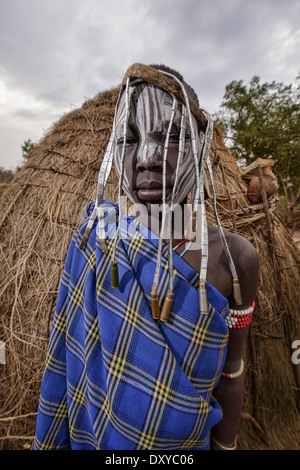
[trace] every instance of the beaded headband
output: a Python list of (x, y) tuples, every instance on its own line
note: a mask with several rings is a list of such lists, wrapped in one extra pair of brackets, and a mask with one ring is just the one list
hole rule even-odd
[[(165, 140), (163, 158), (163, 206), (161, 231), (159, 237), (156, 267), (151, 295), (151, 306), (153, 318), (157, 320), (167, 321), (171, 308), (173, 296), (173, 270), (172, 237), (168, 236), (168, 248), (169, 288), (161, 310), (157, 293), (161, 264), (163, 234), (168, 230), (171, 236), (171, 217), (168, 218), (169, 222), (166, 228), (166, 166), (169, 138), (176, 107), (181, 104), (182, 116), (180, 130), (179, 150), (171, 203), (171, 208), (174, 201), (174, 196), (178, 180), (178, 170), (182, 162), (185, 134), (185, 130), (188, 124), (191, 135), (191, 142), (195, 184), (192, 199), (192, 210), (189, 227), (187, 228), (186, 237), (191, 243), (196, 230), (196, 224), (200, 223), (201, 249), (201, 259), (199, 279), (199, 305), (201, 314), (208, 314), (208, 306), (205, 286), (206, 282), (208, 255), (208, 244), (207, 225), (205, 209), (204, 174), (207, 167), (213, 189), (214, 209), (219, 231), (223, 246), (233, 278), (233, 294), (237, 305), (242, 303), (239, 283), (236, 271), (217, 212), (213, 176), (209, 156), (213, 132), (213, 122), (210, 115), (206, 111), (199, 108), (189, 97), (185, 86), (176, 76), (171, 73), (140, 64), (133, 64), (127, 71), (124, 77), (116, 107), (117, 111), (121, 95), (125, 93), (124, 137), (120, 162), (118, 199), (119, 203), (119, 222), (114, 237), (114, 242), (112, 256), (112, 287), (118, 288), (118, 273), (116, 255), (116, 249), (120, 236), (122, 211), (121, 210), (121, 199), (123, 188), (124, 166), (127, 127), (130, 110), (130, 88), (143, 81), (160, 88), (165, 91), (173, 98), (173, 102), (168, 129)], [(111, 170), (115, 148), (116, 112), (115, 114), (112, 131), (99, 173), (96, 202), (93, 212), (88, 222), (80, 247), (84, 246), (94, 222), (98, 217), (99, 223), (99, 236), (102, 249), (104, 253), (108, 253), (105, 231), (103, 197), (106, 184)], [(199, 133), (200, 147), (200, 155), (198, 154), (195, 142), (197, 133)], [(197, 121), (199, 129), (195, 129), (192, 117), (193, 115)]]

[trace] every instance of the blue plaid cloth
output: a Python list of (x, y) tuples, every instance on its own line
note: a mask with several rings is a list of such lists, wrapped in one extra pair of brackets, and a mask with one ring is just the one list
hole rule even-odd
[[(210, 429), (220, 421), (223, 412), (211, 393), (219, 380), (226, 354), (228, 331), (225, 322), (228, 306), (227, 300), (213, 287), (206, 283), (209, 308), (208, 315), (199, 315), (198, 274), (174, 252), (174, 298), (168, 323), (158, 323), (152, 319), (150, 304), (152, 284), (155, 270), (158, 241), (148, 229), (127, 216), (122, 217), (121, 237), (116, 251), (119, 270), (119, 289), (111, 288), (111, 257), (115, 224), (110, 222), (112, 213), (117, 213), (117, 206), (105, 200), (108, 211), (106, 218), (109, 254), (103, 254), (97, 234), (96, 221), (83, 250), (78, 248), (94, 205), (87, 206), (83, 223), (76, 232), (70, 244), (61, 281), (45, 364), (38, 411), (34, 449), (166, 450), (181, 449), (208, 449)], [(162, 304), (168, 288), (167, 248), (164, 246), (158, 295)]]

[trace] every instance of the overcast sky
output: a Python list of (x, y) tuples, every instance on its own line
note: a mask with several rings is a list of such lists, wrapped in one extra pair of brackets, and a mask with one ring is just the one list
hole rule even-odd
[(300, 71), (300, 0), (76, 0), (0, 0), (0, 166), (13, 170), (21, 160), (21, 144), (30, 137), (33, 142), (38, 142), (53, 122), (99, 92), (118, 85), (128, 66), (133, 62), (152, 63), (163, 63), (179, 70), (196, 91), (202, 107), (213, 113), (219, 110), (226, 84), (234, 80), (243, 80), (246, 84), (255, 75), (259, 75), (262, 81), (293, 82)]

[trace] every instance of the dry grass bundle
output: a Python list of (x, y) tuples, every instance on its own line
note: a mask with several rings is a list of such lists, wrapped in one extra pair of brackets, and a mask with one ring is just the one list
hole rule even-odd
[[(247, 196), (247, 185), (240, 175), (233, 157), (224, 144), (220, 130), (216, 129), (216, 134), (221, 134), (214, 140), (211, 158), (215, 169), (216, 185), (219, 203), (219, 215), (224, 228), (240, 233), (250, 241), (258, 251), (260, 259), (260, 271), (255, 313), (252, 322), (246, 347), (245, 400), (238, 440), (240, 449), (300, 449), (300, 419), (300, 365), (293, 364), (291, 357), (293, 341), (300, 338), (300, 327), (299, 252), (288, 231), (278, 214), (276, 208), (276, 194), (265, 203), (250, 205)], [(213, 223), (212, 205), (208, 205), (209, 219)]]
[[(98, 172), (110, 132), (118, 88), (100, 94), (77, 109), (61, 118), (33, 150), (29, 160), (2, 195), (1, 242), (1, 308), (0, 339), (6, 343), (6, 365), (0, 365), (0, 445), (2, 449), (22, 449), (31, 447), (34, 435), (36, 414), (43, 368), (51, 324), (60, 278), (69, 242), (82, 217), (85, 206), (95, 199)], [(238, 446), (243, 449), (296, 449), (299, 444), (295, 434), (299, 423), (299, 370), (291, 362), (291, 342), (299, 337), (299, 308), (300, 304), (298, 254), (289, 234), (276, 214), (275, 201), (268, 210), (270, 224), (267, 228), (263, 204), (250, 211), (246, 195), (247, 185), (241, 178), (236, 163), (223, 142), (222, 133), (216, 127), (211, 154), (221, 219), (225, 228), (243, 233), (256, 247), (261, 257), (260, 279), (256, 311), (247, 345), (245, 403)], [(116, 176), (112, 171), (105, 197), (116, 201)], [(208, 200), (208, 218), (214, 223), (211, 204)]]

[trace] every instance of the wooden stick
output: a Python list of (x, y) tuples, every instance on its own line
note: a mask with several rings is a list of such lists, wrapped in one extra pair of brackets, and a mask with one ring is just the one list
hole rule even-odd
[(33, 413), (29, 413), (22, 415), (10, 417), (0, 418), (0, 422), (9, 421), (20, 419), (26, 418), (30, 416), (37, 416), (37, 412), (31, 412)]
[(5, 435), (7, 436), (2, 436), (1, 435), (0, 440), (4, 440), (4, 441), (9, 439), (18, 441), (19, 440), (34, 440), (35, 436), (21, 436), (15, 435), (13, 436), (9, 435)]
[(74, 175), (67, 172), (62, 171), (57, 168), (53, 167), (40, 167), (36, 165), (30, 164), (31, 165), (27, 165), (26, 168), (32, 168), (37, 170), (48, 171), (52, 171), (55, 173), (62, 174), (78, 179), (82, 179), (82, 177), (80, 176)]
[(267, 198), (264, 184), (263, 179), (262, 171), (260, 166), (258, 166), (258, 173), (260, 186), (263, 203), (264, 211), (266, 219), (267, 230), (268, 232), (269, 241), (272, 242), (272, 236), (271, 221), (269, 213), (269, 206)]
[(232, 211), (232, 219), (233, 225), (235, 230), (237, 230), (236, 223), (236, 219), (234, 213), (234, 209), (232, 200), (230, 192), (228, 187), (226, 178), (224, 169), (223, 164), (221, 161), (220, 163), (222, 174), (223, 180), (227, 193), (229, 199), (230, 207)]

